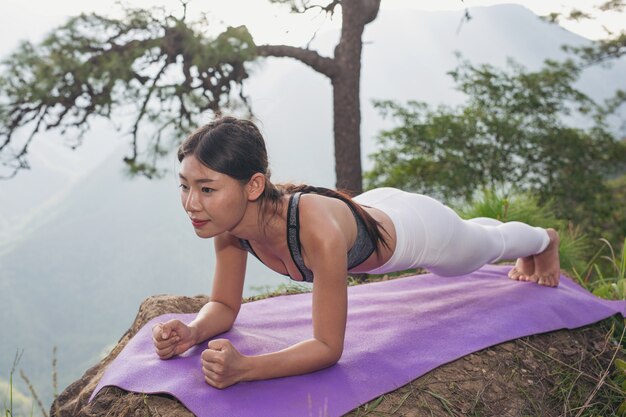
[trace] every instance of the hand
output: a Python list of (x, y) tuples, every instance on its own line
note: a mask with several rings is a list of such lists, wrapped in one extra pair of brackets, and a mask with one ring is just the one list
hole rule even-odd
[(194, 329), (188, 326), (179, 320), (174, 319), (164, 323), (157, 323), (152, 329), (152, 336), (156, 351), (160, 359), (168, 359), (176, 355), (183, 353), (196, 344)]
[(202, 370), (205, 377), (205, 381), (210, 385), (216, 388), (221, 389), (225, 388), (243, 380), (247, 369), (247, 357), (238, 352), (229, 340), (222, 339), (211, 340), (208, 344), (208, 349), (204, 350), (201, 356), (202, 360)]

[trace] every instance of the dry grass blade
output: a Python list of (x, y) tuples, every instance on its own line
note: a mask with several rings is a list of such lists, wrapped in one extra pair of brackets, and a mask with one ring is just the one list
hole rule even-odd
[(449, 402), (443, 397), (429, 390), (425, 390), (423, 391), (432, 396), (440, 402), (446, 411), (450, 416), (457, 417), (457, 414), (453, 412), (449, 406)]
[(570, 399), (576, 383), (582, 374), (583, 373), (579, 371), (574, 380), (571, 384), (565, 399), (563, 406), (563, 416), (566, 416), (572, 411), (568, 409), (570, 403)]
[[(584, 376), (592, 380), (598, 384), (603, 383), (603, 378), (598, 378), (589, 374), (558, 359), (540, 350), (528, 343), (521, 339), (519, 339), (519, 342), (530, 348), (536, 352), (544, 356), (553, 360), (563, 366), (580, 373), (580, 375)], [(618, 388), (611, 386), (608, 387), (617, 393), (622, 394), (622, 391)], [(617, 349), (612, 359), (614, 360)]]
[(52, 376), (53, 392), (53, 396), (55, 400), (58, 396), (58, 385), (57, 364), (57, 347), (55, 346), (53, 347), (52, 360)]
[(58, 394), (58, 384), (57, 361), (57, 348), (58, 347), (54, 346), (52, 355), (52, 374), (53, 396), (53, 403), (55, 406), (54, 414), (58, 414), (58, 408), (59, 406), (57, 402)]
[(42, 402), (36, 392), (35, 389), (23, 370), (20, 369), (20, 374), (22, 378), (26, 384), (33, 398), (36, 402), (41, 412), (44, 417), (49, 417), (48, 414), (45, 409)]
[(393, 415), (398, 411), (410, 396), (414, 393), (414, 389), (411, 383), (411, 391), (407, 392), (401, 399), (396, 407), (392, 410), (390, 414)]
[(592, 391), (585, 402), (576, 415), (576, 417), (580, 417), (584, 411), (586, 409), (590, 407), (591, 400), (593, 399), (603, 384), (610, 372), (610, 369), (613, 364), (622, 344), (626, 330), (626, 325), (623, 329), (617, 346), (609, 364), (603, 373), (601, 378)]

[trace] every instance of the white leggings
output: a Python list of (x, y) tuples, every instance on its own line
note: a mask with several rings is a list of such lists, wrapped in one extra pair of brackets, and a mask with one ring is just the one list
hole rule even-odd
[(541, 253), (548, 246), (550, 239), (545, 229), (531, 226), (520, 222), (502, 222), (489, 218), (461, 219), (453, 210), (434, 199), (424, 195), (405, 192), (394, 188), (378, 188), (364, 193), (354, 198), (357, 203), (379, 209), (386, 213), (391, 219), (396, 231), (396, 248), (391, 258), (384, 265), (367, 272), (376, 274), (385, 273), (420, 267), (425, 268), (438, 275), (447, 276), (467, 274), (487, 264), (503, 259), (513, 259)]

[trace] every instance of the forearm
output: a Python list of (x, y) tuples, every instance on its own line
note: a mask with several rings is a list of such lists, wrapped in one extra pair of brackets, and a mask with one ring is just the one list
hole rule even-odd
[(336, 363), (342, 355), (342, 346), (332, 347), (316, 339), (309, 339), (280, 351), (268, 354), (247, 357), (247, 362), (246, 371), (243, 380), (258, 380), (303, 374), (316, 371), (330, 366)]
[(197, 344), (214, 336), (229, 330), (232, 326), (238, 314), (226, 305), (219, 302), (211, 301), (202, 307), (194, 319), (189, 325), (194, 333), (195, 343)]

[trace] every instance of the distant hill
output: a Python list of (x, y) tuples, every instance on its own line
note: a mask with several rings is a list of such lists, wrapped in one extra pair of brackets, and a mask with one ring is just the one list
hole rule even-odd
[[(172, 156), (171, 173), (163, 181), (127, 180), (122, 174), (121, 155), (127, 151), (118, 138), (102, 148), (90, 174), (82, 177), (62, 169), (68, 157), (63, 151), (44, 153), (29, 176), (19, 176), (8, 185), (0, 183), (0, 264), (0, 316), (10, 329), (10, 337), (0, 337), (0, 378), (7, 378), (15, 349), (25, 349), (22, 365), (49, 402), (51, 397), (49, 364), (52, 346), (58, 346), (60, 385), (76, 380), (130, 324), (143, 297), (160, 293), (191, 295), (209, 292), (213, 265), (211, 242), (197, 239), (180, 206), (176, 180), (176, 165)], [(459, 104), (463, 99), (445, 73), (456, 66), (453, 51), (458, 50), (471, 61), (503, 64), (509, 55), (530, 68), (537, 68), (545, 57), (561, 58), (560, 45), (586, 43), (583, 38), (542, 21), (522, 6), (507, 5), (470, 9), (473, 19), (458, 30), (461, 12), (383, 12), (364, 32), (362, 92), (362, 148), (365, 167), (370, 166), (366, 156), (374, 150), (377, 131), (388, 126), (371, 106), (370, 99), (422, 100), (433, 103)], [(268, 58), (256, 71), (246, 87), (268, 143), (274, 180), (312, 183), (323, 186), (334, 186), (331, 96), (330, 81), (301, 64), (287, 59)], [(592, 69), (581, 80), (580, 87), (599, 100), (618, 87), (626, 89), (626, 62), (622, 60), (610, 70)], [(246, 294), (258, 291), (252, 287), (288, 282), (252, 260), (249, 267)], [(337, 32), (318, 36), (314, 45), (331, 55)], [(97, 133), (98, 138), (120, 134), (112, 129)]]

